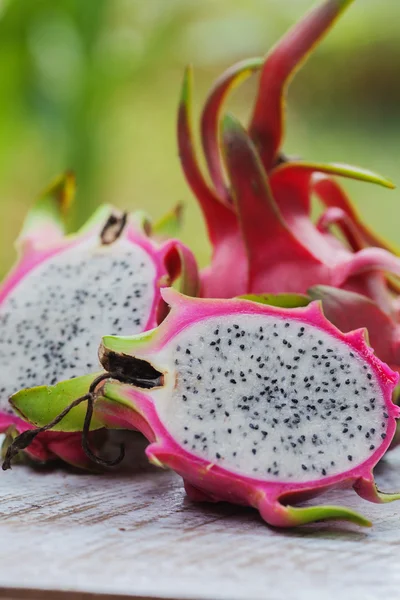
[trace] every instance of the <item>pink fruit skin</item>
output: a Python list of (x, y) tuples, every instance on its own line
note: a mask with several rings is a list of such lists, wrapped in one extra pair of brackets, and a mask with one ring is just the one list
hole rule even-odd
[[(82, 235), (63, 236), (62, 230), (50, 221), (42, 223), (19, 239), (20, 257), (17, 263), (2, 284), (0, 291), (0, 304), (5, 301), (14, 288), (34, 269), (55, 256), (99, 236), (104, 223), (104, 219)], [(145, 331), (157, 325), (165, 307), (160, 294), (161, 287), (169, 285), (181, 272), (181, 252), (184, 256), (187, 268), (195, 278), (197, 271), (196, 262), (190, 251), (177, 240), (171, 240), (158, 244), (149, 239), (134, 223), (129, 221), (120, 238), (128, 240), (132, 245), (140, 246), (152, 259), (155, 266), (156, 274), (153, 282), (154, 288), (154, 297), (149, 318), (145, 327)], [(80, 433), (44, 432), (26, 449), (27, 454), (35, 460), (42, 462), (59, 457), (66, 462), (85, 468), (93, 465), (81, 448), (81, 437)], [(16, 416), (0, 412), (0, 433), (4, 433), (11, 425), (19, 434), (31, 427), (26, 422)], [(92, 439), (96, 439), (96, 434), (91, 434)]]
[(230, 301), (218, 300), (210, 301), (189, 299), (178, 295), (171, 290), (163, 290), (162, 295), (173, 307), (166, 320), (158, 329), (158, 334), (142, 347), (136, 345), (131, 349), (134, 356), (151, 361), (152, 355), (157, 353), (179, 332), (198, 321), (217, 315), (244, 314), (274, 315), (316, 326), (343, 342), (368, 361), (378, 378), (386, 404), (389, 417), (385, 440), (369, 459), (360, 465), (341, 474), (308, 483), (281, 483), (260, 480), (237, 474), (211, 463), (188, 452), (172, 438), (159, 418), (153, 400), (144, 392), (131, 386), (112, 383), (105, 383), (104, 393), (111, 398), (123, 397), (131, 406), (125, 406), (99, 399), (96, 408), (111, 427), (138, 428), (151, 443), (145, 451), (151, 462), (170, 467), (183, 477), (187, 494), (194, 500), (225, 501), (255, 507), (269, 524), (277, 526), (293, 526), (303, 522), (284, 504), (289, 500), (299, 501), (315, 496), (328, 489), (340, 486), (353, 487), (361, 497), (374, 502), (384, 501), (377, 491), (371, 471), (387, 450), (395, 433), (397, 419), (400, 415), (400, 409), (392, 403), (391, 396), (399, 376), (377, 358), (366, 344), (363, 329), (343, 334), (322, 315), (318, 302), (305, 307), (292, 310), (276, 308), (241, 300)]
[[(40, 463), (44, 463), (58, 459), (60, 459), (69, 464), (76, 467), (90, 469), (93, 465), (84, 452), (81, 443), (81, 433), (75, 433), (53, 432), (50, 431), (39, 434), (25, 451), (28, 456), (34, 461)], [(15, 432), (19, 434), (27, 430), (32, 429), (30, 425), (18, 417), (3, 413), (0, 416), (0, 432), (6, 432), (10, 427), (15, 428)], [(92, 445), (95, 446), (97, 436), (94, 431), (89, 435)]]

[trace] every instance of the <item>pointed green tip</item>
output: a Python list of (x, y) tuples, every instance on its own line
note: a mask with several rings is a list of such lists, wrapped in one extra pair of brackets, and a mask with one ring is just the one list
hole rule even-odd
[(76, 189), (76, 180), (75, 175), (72, 170), (68, 170), (55, 179), (44, 191), (41, 195), (41, 199), (48, 197), (54, 198), (58, 204), (60, 212), (65, 215), (67, 212), (73, 200)]
[(243, 129), (239, 121), (230, 113), (226, 113), (223, 118), (222, 121), (222, 129), (223, 133), (240, 132), (242, 132)]
[(251, 146), (251, 141), (246, 131), (238, 119), (228, 112), (221, 120), (221, 131), (223, 142), (224, 140), (223, 149), (224, 153), (230, 153), (238, 144), (242, 148)]
[(17, 242), (19, 244), (31, 240), (43, 238), (52, 235), (61, 236), (64, 229), (64, 221), (75, 195), (75, 176), (70, 170), (57, 177), (47, 188), (46, 187), (37, 198), (32, 207), (28, 212)]
[(254, 302), (282, 308), (298, 308), (307, 306), (310, 302), (310, 297), (300, 294), (280, 293), (282, 294), (250, 294), (239, 296), (239, 299), (248, 300)]
[(392, 181), (388, 179), (384, 179), (384, 182), (380, 184), (390, 189), (395, 189), (396, 187), (396, 186)]
[(383, 492), (377, 489), (376, 491), (379, 498), (382, 503), (389, 503), (391, 502), (400, 500), (400, 493), (391, 493)]
[(192, 65), (187, 65), (184, 71), (184, 73), (181, 91), (180, 104), (186, 106), (190, 105), (191, 103), (194, 76), (193, 73), (193, 69)]
[(337, 168), (337, 175), (346, 177), (365, 182), (379, 185), (383, 187), (391, 189), (395, 189), (395, 185), (392, 181), (385, 177), (371, 170), (362, 168), (356, 166), (337, 163), (333, 163), (332, 166), (333, 170), (333, 174), (335, 174), (334, 169)]
[(333, 0), (333, 4), (336, 6), (339, 13), (345, 10), (348, 6), (354, 2), (354, 0)]
[(102, 337), (102, 345), (106, 350), (115, 351), (120, 348), (121, 338), (116, 336), (107, 335)]
[(341, 163), (320, 163), (308, 161), (293, 161), (280, 166), (279, 169), (296, 168), (317, 172), (329, 174), (329, 175), (340, 176), (356, 180), (379, 185), (391, 189), (396, 188), (393, 182), (380, 174), (373, 171), (352, 165)]
[(121, 354), (132, 354), (142, 347), (146, 347), (155, 337), (158, 331), (158, 327), (154, 329), (148, 330), (142, 333), (131, 336), (113, 336), (111, 335), (103, 336), (102, 341), (102, 346), (99, 353), (109, 351)]
[(359, 513), (345, 507), (335, 506), (323, 506), (301, 507), (286, 506), (287, 510), (294, 524), (298, 525), (325, 520), (342, 520), (349, 521), (361, 526), (367, 527), (371, 527), (373, 523)]

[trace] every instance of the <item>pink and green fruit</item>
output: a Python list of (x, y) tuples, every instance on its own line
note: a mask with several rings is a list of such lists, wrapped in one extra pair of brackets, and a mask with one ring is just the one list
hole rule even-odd
[[(346, 519), (361, 524), (369, 524), (365, 518), (343, 507), (300, 507), (294, 505), (331, 488), (353, 487), (360, 496), (374, 502), (385, 502), (400, 498), (399, 494), (385, 494), (378, 491), (373, 478), (373, 469), (391, 443), (400, 411), (392, 402), (392, 393), (399, 376), (376, 357), (366, 343), (363, 329), (342, 335), (324, 316), (318, 303), (292, 309), (275, 307), (247, 300), (209, 300), (189, 298), (167, 288), (161, 293), (172, 309), (161, 325), (151, 331), (130, 337), (104, 336), (99, 358), (110, 376), (97, 387), (92, 426), (140, 430), (151, 442), (146, 451), (149, 460), (157, 465), (171, 468), (183, 477), (188, 495), (195, 500), (226, 501), (255, 507), (270, 525), (291, 526), (322, 519)], [(51, 388), (42, 387), (18, 393), (11, 400), (16, 410), (40, 427), (67, 406), (60, 401), (59, 391), (75, 384), (70, 381)], [(56, 427), (65, 432), (81, 431), (85, 411), (81, 404), (72, 410)], [(51, 394), (57, 400), (49, 404)]]
[[(151, 226), (145, 216), (138, 213), (128, 216), (109, 206), (102, 206), (77, 234), (64, 235), (63, 219), (74, 195), (74, 178), (70, 173), (60, 178), (41, 195), (28, 215), (17, 243), (18, 261), (0, 287), (0, 320), (2, 335), (0, 341), (0, 358), (2, 365), (0, 377), (0, 431), (9, 433), (13, 437), (27, 428), (27, 424), (14, 414), (8, 402), (9, 396), (19, 390), (37, 385), (54, 384), (65, 379), (78, 377), (101, 368), (97, 358), (98, 339), (107, 331), (115, 334), (138, 333), (156, 326), (164, 315), (166, 308), (160, 294), (162, 287), (167, 286), (180, 275), (188, 293), (196, 293), (196, 263), (190, 251), (177, 240), (157, 242), (162, 233), (161, 228), (151, 233)], [(48, 432), (39, 436), (28, 450), (32, 458), (43, 462), (56, 456), (76, 465), (88, 466), (88, 460), (81, 447), (79, 436)]]
[[(255, 507), (269, 524), (291, 526), (322, 519), (346, 519), (364, 525), (369, 521), (344, 507), (301, 507), (296, 504), (333, 487), (353, 487), (360, 496), (376, 503), (400, 499), (400, 495), (380, 493), (375, 484), (372, 471), (393, 440), (400, 411), (392, 401), (400, 367), (398, 345), (399, 283), (387, 275), (400, 275), (400, 260), (390, 247), (364, 225), (334, 176), (345, 176), (393, 188), (391, 182), (371, 172), (341, 164), (323, 164), (288, 158), (281, 150), (284, 131), (284, 98), (289, 80), (351, 0), (327, 0), (310, 13), (275, 46), (266, 58), (241, 62), (222, 75), (208, 97), (201, 118), (201, 139), (211, 186), (201, 172), (195, 152), (190, 113), (192, 90), (191, 71), (186, 72), (178, 117), (178, 143), (184, 173), (203, 210), (213, 248), (212, 264), (201, 273), (201, 295), (209, 299), (193, 299), (166, 288), (181, 272), (184, 292), (194, 294), (197, 290), (196, 267), (191, 253), (177, 241), (155, 243), (144, 225), (106, 209), (78, 235), (64, 238), (59, 229), (59, 214), (68, 201), (69, 178), (57, 183), (38, 203), (21, 236), (22, 258), (4, 285), (0, 314), (5, 332), (0, 352), (4, 365), (2, 429), (11, 427), (11, 437), (27, 428), (52, 426), (52, 430), (38, 433), (26, 450), (40, 460), (57, 455), (75, 464), (88, 465), (87, 457), (78, 443), (80, 432), (90, 430), (90, 444), (105, 429), (138, 429), (150, 440), (146, 453), (153, 464), (170, 467), (183, 477), (188, 495), (195, 500), (228, 501)], [(223, 105), (232, 88), (257, 70), (261, 71), (256, 101), (248, 128), (224, 112)], [(325, 211), (315, 223), (311, 217), (311, 195), (318, 194)], [(104, 371), (96, 371), (95, 348), (103, 334), (100, 359)], [(368, 345), (361, 326), (367, 326), (377, 357)], [(15, 414), (6, 409), (6, 398), (15, 392), (11, 399)], [(248, 299), (213, 299), (245, 295)], [(319, 304), (309, 299), (322, 299), (325, 317)], [(333, 225), (340, 229), (341, 237), (334, 236)]]
[[(393, 309), (391, 284), (387, 280), (386, 273), (400, 274), (400, 262), (387, 245), (364, 225), (334, 176), (342, 176), (393, 188), (390, 181), (369, 171), (337, 163), (325, 164), (290, 158), (283, 154), (285, 96), (289, 81), (352, 0), (327, 0), (310, 12), (272, 48), (265, 58), (242, 61), (227, 70), (216, 82), (207, 99), (201, 117), (201, 141), (210, 182), (202, 174), (196, 154), (191, 115), (192, 91), (192, 75), (189, 69), (186, 74), (178, 113), (178, 143), (183, 172), (202, 209), (213, 250), (211, 265), (202, 272), (201, 296), (206, 297), (231, 297), (251, 293), (305, 293), (313, 285), (329, 285), (364, 295), (374, 301), (387, 313)], [(257, 95), (249, 124), (244, 128), (234, 117), (225, 114), (225, 103), (231, 91), (244, 80), (256, 71), (260, 71)], [(311, 212), (311, 198), (315, 193), (326, 210), (317, 222), (313, 222)], [(343, 238), (336, 237), (331, 230), (335, 224), (341, 231)]]

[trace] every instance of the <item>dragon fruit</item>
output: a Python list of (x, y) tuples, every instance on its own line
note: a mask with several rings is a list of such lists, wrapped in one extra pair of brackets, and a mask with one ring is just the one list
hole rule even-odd
[[(8, 403), (9, 396), (21, 389), (83, 375), (100, 366), (96, 358), (99, 337), (107, 331), (116, 333), (138, 332), (155, 327), (165, 313), (166, 306), (160, 295), (160, 288), (168, 285), (181, 273), (183, 283), (189, 293), (196, 293), (196, 266), (193, 255), (176, 239), (157, 244), (149, 235), (149, 225), (144, 216), (137, 214), (129, 217), (108, 206), (101, 207), (85, 226), (76, 234), (63, 236), (62, 217), (71, 202), (74, 191), (74, 179), (70, 173), (60, 178), (42, 194), (30, 212), (17, 242), (19, 257), (17, 263), (0, 287), (0, 321), (2, 333), (0, 341), (0, 358), (2, 365), (0, 377), (0, 432), (7, 431), (11, 439), (26, 429), (28, 425), (13, 413)], [(88, 459), (81, 447), (80, 436), (49, 432), (37, 438), (29, 449), (29, 455), (40, 462), (57, 456), (74, 465), (88, 466)], [(89, 381), (75, 391), (83, 392), (89, 386)]]
[[(326, 316), (342, 331), (350, 331), (358, 327), (367, 327), (371, 344), (380, 358), (396, 370), (400, 370), (398, 283), (393, 279), (387, 279), (385, 273), (400, 274), (399, 262), (394, 249), (365, 225), (343, 190), (331, 174), (354, 176), (390, 187), (390, 182), (371, 173), (337, 165), (321, 165), (289, 160), (279, 152), (283, 131), (283, 96), (291, 75), (348, 3), (331, 1), (315, 9), (284, 38), (265, 59), (256, 59), (242, 62), (226, 72), (216, 83), (205, 105), (201, 123), (202, 143), (214, 190), (210, 190), (199, 170), (193, 148), (190, 122), (191, 72), (187, 74), (180, 109), (178, 136), (184, 172), (202, 206), (214, 250), (213, 265), (203, 272), (203, 295), (220, 296), (259, 292), (301, 292), (322, 300)], [(223, 103), (229, 91), (249, 75), (261, 67), (262, 73), (255, 110), (248, 134), (232, 119), (225, 119), (222, 131), (222, 150), (219, 123)], [(311, 221), (310, 198), (312, 193), (317, 194), (326, 209), (315, 224)], [(234, 261), (236, 277), (225, 285), (224, 273), (230, 273)], [(331, 234), (334, 225), (340, 230), (346, 245)], [(227, 188), (223, 175), (223, 157), (232, 189)]]
[[(391, 443), (400, 409), (392, 403), (391, 395), (399, 376), (377, 358), (366, 344), (363, 330), (343, 334), (324, 317), (317, 302), (295, 309), (280, 308), (244, 300), (209, 300), (189, 298), (171, 289), (163, 289), (162, 296), (171, 306), (171, 311), (160, 326), (151, 331), (131, 337), (105, 336), (100, 351), (100, 359), (107, 372), (93, 380), (90, 416), (93, 427), (138, 428), (151, 442), (146, 451), (149, 460), (157, 465), (170, 467), (183, 477), (188, 495), (195, 500), (226, 501), (255, 507), (270, 525), (291, 526), (322, 519), (346, 519), (364, 525), (369, 523), (364, 517), (346, 508), (329, 506), (301, 507), (292, 505), (334, 487), (352, 486), (360, 496), (376, 503), (400, 499), (400, 494), (384, 494), (375, 487), (372, 470)], [(58, 385), (19, 392), (11, 400), (15, 409), (41, 427), (56, 413), (48, 395), (58, 396)], [(81, 431), (84, 413), (80, 403), (90, 399), (86, 396), (65, 407), (53, 423), (65, 431)]]
[[(212, 187), (207, 182), (200, 169), (196, 155), (191, 122), (192, 75), (188, 68), (185, 76), (178, 116), (178, 145), (184, 174), (203, 211), (213, 249), (212, 264), (203, 271), (201, 295), (205, 297), (230, 297), (251, 293), (305, 292), (313, 285), (329, 285), (365, 295), (378, 303), (386, 311), (390, 303), (390, 290), (384, 273), (400, 274), (400, 261), (391, 254), (387, 245), (362, 224), (355, 210), (332, 175), (338, 175), (376, 183), (391, 188), (393, 183), (369, 171), (341, 164), (322, 164), (289, 159), (281, 151), (284, 128), (284, 97), (290, 79), (351, 0), (327, 0), (309, 13), (272, 49), (266, 58), (243, 61), (225, 72), (215, 84), (205, 104), (201, 119), (201, 139)], [(223, 105), (230, 91), (259, 68), (261, 72), (256, 103), (247, 131), (231, 116), (223, 116)], [(311, 221), (311, 193), (317, 193), (327, 210), (316, 224)], [(331, 234), (331, 225), (338, 225), (345, 237), (346, 243)]]

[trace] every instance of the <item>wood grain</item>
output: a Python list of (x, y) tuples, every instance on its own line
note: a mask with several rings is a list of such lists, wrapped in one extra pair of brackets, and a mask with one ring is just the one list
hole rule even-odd
[[(17, 588), (0, 588), (0, 599), (3, 600), (126, 600), (134, 598), (130, 595), (116, 595), (92, 593), (68, 591), (50, 590), (40, 590)], [(165, 598), (145, 597), (141, 596), (139, 597), (135, 596), (134, 600), (165, 600)]]
[[(119, 472), (100, 475), (81, 474), (58, 469), (33, 470), (20, 465), (0, 476), (0, 598), (11, 598), (10, 589), (17, 588), (15, 598), (70, 600), (90, 600), (85, 594), (100, 594), (181, 599), (284, 600), (355, 600), (398, 599), (400, 595), (400, 502), (385, 506), (366, 503), (350, 491), (330, 493), (313, 502), (344, 504), (362, 512), (372, 519), (375, 527), (367, 530), (343, 523), (320, 523), (289, 531), (271, 529), (262, 522), (255, 511), (226, 505), (201, 505), (192, 503), (185, 498), (180, 478), (172, 473), (150, 468), (143, 458), (143, 443), (135, 437), (127, 462)], [(378, 469), (378, 481), (387, 492), (400, 487), (400, 452), (395, 452)], [(35, 596), (38, 590), (48, 590), (47, 595)], [(55, 590), (69, 594), (55, 596)]]

